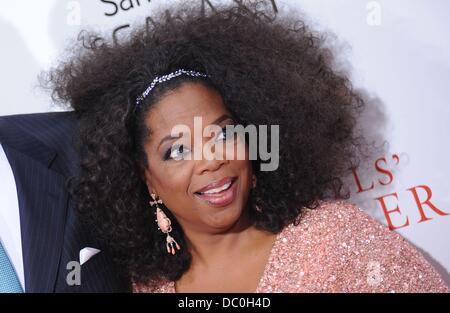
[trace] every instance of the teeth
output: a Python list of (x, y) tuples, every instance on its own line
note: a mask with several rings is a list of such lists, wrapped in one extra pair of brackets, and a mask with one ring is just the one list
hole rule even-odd
[(220, 187), (212, 189), (209, 190), (201, 193), (202, 194), (207, 194), (218, 193), (229, 188), (232, 183), (233, 182), (230, 182)]

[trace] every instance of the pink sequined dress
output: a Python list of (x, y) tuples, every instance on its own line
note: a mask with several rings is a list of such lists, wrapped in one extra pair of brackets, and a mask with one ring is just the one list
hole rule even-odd
[[(256, 292), (260, 293), (275, 292), (283, 293), (316, 292), (449, 292), (449, 289), (435, 269), (429, 264), (419, 252), (402, 237), (375, 220), (354, 204), (340, 201), (321, 201), (319, 207), (312, 210), (306, 209), (302, 212), (300, 223), (296, 226), (292, 224), (286, 227), (278, 234)], [(151, 287), (134, 285), (134, 292), (174, 293), (175, 289), (175, 282), (161, 282), (157, 287)]]

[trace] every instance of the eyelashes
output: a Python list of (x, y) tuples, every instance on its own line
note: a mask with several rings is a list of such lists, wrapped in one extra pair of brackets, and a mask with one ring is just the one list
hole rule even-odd
[[(190, 153), (188, 152), (192, 151), (183, 144), (175, 144), (177, 145), (172, 145), (169, 149), (168, 148), (164, 154), (163, 159), (164, 161), (173, 160), (181, 160), (183, 159), (185, 154)], [(227, 140), (226, 133), (226, 126), (225, 126), (217, 137), (219, 137), (215, 140)]]
[[(171, 159), (175, 160), (179, 160), (183, 159), (182, 155), (187, 152), (184, 150), (187, 150), (183, 144), (179, 144), (181, 145), (174, 145), (165, 152), (164, 156), (164, 160), (166, 161)], [(181, 155), (182, 156), (177, 156), (176, 153), (180, 153)]]

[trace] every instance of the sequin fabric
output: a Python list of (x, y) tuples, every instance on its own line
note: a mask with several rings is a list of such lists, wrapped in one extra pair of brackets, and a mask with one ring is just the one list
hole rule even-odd
[[(412, 292), (450, 292), (448, 287), (437, 272), (413, 246), (397, 233), (390, 230), (352, 203), (340, 200), (322, 201), (316, 209), (305, 209), (302, 213), (299, 225), (290, 224), (278, 234), (256, 292), (261, 293), (345, 292), (381, 292), (385, 293)], [(154, 288), (134, 285), (134, 292), (174, 293), (175, 289), (175, 282), (163, 282)]]

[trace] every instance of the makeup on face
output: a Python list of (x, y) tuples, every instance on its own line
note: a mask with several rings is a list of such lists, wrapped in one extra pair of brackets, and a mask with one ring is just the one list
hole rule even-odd
[[(145, 146), (149, 162), (149, 166), (145, 173), (146, 182), (150, 190), (154, 190), (163, 201), (165, 206), (172, 212), (184, 229), (192, 227), (198, 231), (215, 232), (226, 229), (235, 224), (246, 207), (247, 197), (250, 189), (252, 172), (251, 163), (244, 154), (244, 159), (236, 159), (228, 146), (241, 147), (242, 141), (232, 135), (228, 135), (226, 131), (227, 126), (235, 126), (235, 120), (228, 110), (219, 94), (213, 90), (200, 84), (188, 84), (183, 85), (163, 98), (153, 107), (146, 120), (147, 125), (152, 135)], [(195, 148), (203, 149), (213, 142), (212, 150), (223, 158), (195, 158)], [(179, 125), (184, 125), (179, 132), (173, 132), (173, 128)], [(200, 127), (194, 123), (199, 117), (203, 121)], [(210, 126), (214, 126), (212, 132), (206, 131)], [(201, 137), (195, 137), (197, 131)]]
[(211, 205), (220, 207), (225, 206), (233, 202), (236, 196), (237, 190), (237, 183), (238, 177), (237, 176), (233, 177), (226, 177), (222, 179), (212, 182), (207, 185), (194, 193), (196, 197), (206, 202)]

